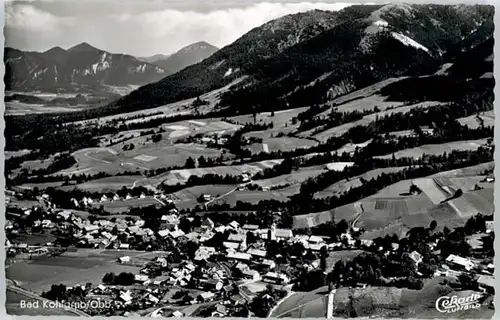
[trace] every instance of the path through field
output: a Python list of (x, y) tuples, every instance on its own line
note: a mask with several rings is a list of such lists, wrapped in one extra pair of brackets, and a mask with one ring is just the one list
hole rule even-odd
[(355, 226), (355, 225), (362, 215), (364, 211), (363, 206), (364, 205), (360, 202), (358, 202), (354, 204), (354, 206), (357, 212), (357, 216), (353, 221), (351, 227), (354, 228)]
[[(239, 186), (238, 186), (237, 186), (226, 193), (218, 197), (214, 198), (210, 200), (205, 203), (205, 207), (208, 207), (208, 205), (217, 200), (219, 200), (231, 194), (237, 190), (238, 190)], [(241, 184), (240, 186), (244, 186), (250, 183), (252, 181), (248, 181), (248, 182)]]

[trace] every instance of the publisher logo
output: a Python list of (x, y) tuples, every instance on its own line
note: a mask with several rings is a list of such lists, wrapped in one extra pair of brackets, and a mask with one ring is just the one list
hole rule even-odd
[(482, 295), (474, 293), (466, 297), (459, 297), (455, 295), (453, 296), (443, 296), (437, 299), (435, 306), (437, 310), (442, 313), (452, 313), (457, 312), (462, 310), (477, 309), (481, 307), (479, 300)]

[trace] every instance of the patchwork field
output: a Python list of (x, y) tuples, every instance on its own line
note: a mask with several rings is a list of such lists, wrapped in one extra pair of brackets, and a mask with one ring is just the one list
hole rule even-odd
[[(172, 145), (165, 141), (159, 143), (133, 144), (137, 146), (132, 150), (123, 150), (121, 144), (108, 148), (95, 148), (83, 149), (76, 152), (73, 155), (78, 162), (70, 168), (61, 171), (57, 173), (66, 175), (86, 173), (87, 174), (95, 174), (101, 172), (112, 174), (128, 171), (140, 171), (184, 165), (186, 161), (189, 157), (195, 159), (201, 156), (207, 158), (218, 157), (222, 154), (222, 150), (211, 149), (199, 144), (180, 144)], [(122, 144), (129, 144), (132, 142), (128, 141)]]
[(441, 144), (431, 144), (409, 149), (402, 150), (397, 152), (381, 156), (373, 157), (380, 159), (390, 159), (394, 155), (395, 159), (405, 157), (420, 158), (424, 155), (439, 155), (445, 152), (449, 153), (453, 151), (472, 151), (476, 150), (481, 146), (486, 146), (488, 139), (480, 139), (478, 140), (469, 140), (452, 142)]
[(267, 168), (273, 167), (277, 164), (282, 162), (284, 160), (278, 159), (240, 165), (232, 166), (221, 166), (205, 168), (185, 169), (173, 170), (161, 176), (163, 183), (169, 185), (174, 185), (178, 183), (182, 184), (186, 182), (192, 175), (198, 176), (202, 176), (208, 174), (227, 175), (231, 175), (238, 176), (245, 172), (251, 175), (253, 175)]
[[(492, 183), (477, 183), (484, 186), (482, 190), (475, 190), (468, 187), (476, 181), (480, 181), (485, 177), (475, 176), (457, 178), (452, 176), (458, 172), (451, 171), (448, 179), (444, 173), (437, 178), (432, 179), (431, 177), (400, 181), (385, 188), (373, 195), (358, 202), (347, 204), (328, 211), (312, 213), (298, 216), (294, 216), (294, 228), (307, 228), (331, 221), (339, 221), (343, 219), (355, 223), (356, 227), (364, 228), (367, 232), (363, 234), (363, 238), (370, 239), (392, 233), (401, 234), (414, 227), (421, 226), (428, 226), (432, 220), (436, 220), (439, 228), (457, 226), (463, 223), (471, 216), (480, 212), (484, 214), (492, 214), (494, 210), (494, 201)], [(462, 186), (463, 195), (458, 198), (445, 202), (455, 191)], [(422, 193), (415, 195), (409, 194), (409, 189), (413, 183), (421, 189)], [(487, 163), (482, 165), (463, 169), (472, 173), (486, 167)], [(331, 187), (333, 192), (343, 190), (344, 186), (339, 183)], [(318, 195), (329, 195), (322, 192)]]
[(155, 253), (149, 252), (137, 252), (123, 251), (79, 249), (72, 252), (68, 251), (57, 257), (40, 257), (25, 261), (15, 263), (6, 269), (6, 277), (14, 281), (21, 287), (39, 294), (49, 289), (52, 284), (57, 284), (61, 283), (70, 286), (90, 282), (94, 284), (100, 284), (103, 276), (110, 271), (116, 274), (123, 272), (129, 272), (138, 273), (141, 267), (118, 264), (115, 260), (122, 256), (128, 255), (134, 258), (140, 258), (145, 260), (149, 257), (154, 257)]

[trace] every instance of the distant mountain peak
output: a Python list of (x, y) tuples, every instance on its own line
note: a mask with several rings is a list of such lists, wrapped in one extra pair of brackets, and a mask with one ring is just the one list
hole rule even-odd
[(44, 52), (42, 53), (62, 53), (67, 51), (62, 48), (58, 46), (56, 46), (52, 48), (47, 50)]
[(200, 41), (186, 46), (177, 51), (176, 53), (184, 53), (193, 51), (198, 50), (208, 50), (206, 49), (216, 52), (219, 48), (218, 48), (205, 41)]
[(68, 49), (68, 51), (75, 52), (79, 52), (96, 51), (100, 51), (100, 50), (92, 46), (86, 42), (83, 42), (79, 44)]

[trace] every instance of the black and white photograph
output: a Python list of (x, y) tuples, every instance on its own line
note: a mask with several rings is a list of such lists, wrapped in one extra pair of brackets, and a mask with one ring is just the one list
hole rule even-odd
[(495, 8), (492, 2), (460, 4), (418, 3), (357, 3), (305, 0), (260, 1), (226, 0), (202, 1), (186, 0), (5, 0), (4, 51), (5, 308), (8, 315), (104, 317), (243, 318), (401, 319), (493, 319), (495, 311), (494, 236), (494, 54)]

